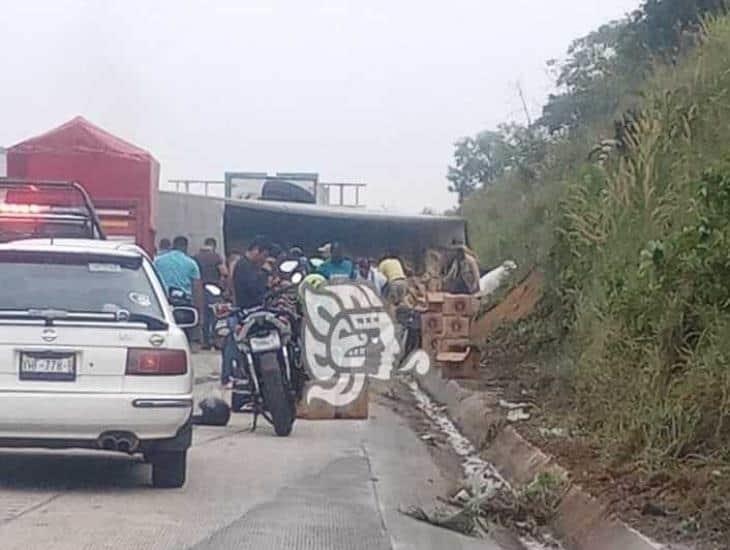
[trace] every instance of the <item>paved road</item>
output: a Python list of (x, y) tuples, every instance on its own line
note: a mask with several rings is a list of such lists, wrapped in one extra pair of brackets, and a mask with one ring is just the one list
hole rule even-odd
[[(0, 547), (4, 550), (161, 549), (342, 549), (500, 548), (490, 541), (476, 541), (414, 520), (397, 512), (401, 506), (430, 505), (448, 486), (419, 438), (410, 430), (405, 421), (384, 407), (373, 405), (369, 421), (297, 421), (291, 438), (277, 438), (264, 422), (256, 433), (247, 432), (250, 417), (236, 414), (227, 428), (197, 427), (189, 455), (188, 484), (181, 490), (155, 490), (150, 487), (150, 467), (137, 460), (113, 454), (80, 452), (0, 451)], [(197, 395), (210, 393), (214, 383), (205, 381), (213, 363), (211, 356), (196, 356)]]

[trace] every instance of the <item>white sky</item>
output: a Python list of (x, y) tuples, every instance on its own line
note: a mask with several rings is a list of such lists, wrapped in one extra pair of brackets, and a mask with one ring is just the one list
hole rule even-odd
[(638, 6), (640, 0), (350, 0), (224, 0), (208, 1), (158, 0), (136, 1), (0, 0), (0, 74), (0, 145), (7, 146), (62, 123), (78, 114), (151, 151), (161, 162), (163, 181), (172, 178), (222, 179), (224, 171), (319, 171), (323, 180), (368, 182), (365, 198), (369, 206), (417, 212), (427, 205), (441, 211), (455, 203), (444, 179), (454, 140), (511, 119), (524, 120), (516, 88), (521, 83), (534, 117), (552, 85), (544, 61), (562, 55), (572, 40)]

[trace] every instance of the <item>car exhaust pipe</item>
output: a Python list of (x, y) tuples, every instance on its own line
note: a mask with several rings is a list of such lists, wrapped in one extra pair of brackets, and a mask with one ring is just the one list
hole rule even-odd
[(98, 439), (97, 445), (104, 450), (113, 451), (117, 451), (130, 454), (136, 451), (139, 446), (139, 440), (134, 434), (127, 432), (108, 432), (101, 435)]

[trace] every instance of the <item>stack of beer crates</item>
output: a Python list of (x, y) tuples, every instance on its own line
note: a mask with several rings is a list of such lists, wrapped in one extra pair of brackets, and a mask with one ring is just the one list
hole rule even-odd
[(479, 303), (476, 297), (469, 295), (458, 295), (439, 292), (428, 292), (427, 297), (428, 311), (422, 315), (422, 346), (429, 354), (432, 364), (440, 369), (444, 378), (451, 379), (471, 379), (478, 378), (480, 352), (472, 343), (470, 339), (471, 322), (477, 312)]

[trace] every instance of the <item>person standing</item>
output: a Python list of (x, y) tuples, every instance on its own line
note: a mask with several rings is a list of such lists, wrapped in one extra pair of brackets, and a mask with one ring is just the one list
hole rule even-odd
[(357, 263), (356, 280), (361, 281), (366, 281), (372, 284), (381, 296), (386, 282), (385, 278), (382, 273), (372, 265), (369, 259), (364, 257), (359, 259)]
[(198, 264), (201, 276), (203, 286), (204, 310), (202, 313), (202, 325), (203, 349), (209, 350), (212, 346), (212, 336), (216, 319), (210, 306), (214, 303), (216, 297), (211, 294), (206, 290), (205, 285), (212, 284), (218, 286), (223, 291), (226, 286), (226, 280), (228, 276), (228, 269), (224, 260), (217, 251), (217, 243), (214, 238), (210, 237), (204, 240), (204, 245), (194, 258)]
[(330, 259), (332, 252), (332, 243), (325, 243), (317, 249), (318, 253), (319, 253), (321, 258), (326, 261)]
[(476, 259), (464, 245), (458, 245), (455, 251), (454, 257), (446, 272), (445, 281), (446, 290), (453, 294), (473, 294), (479, 291), (480, 272), (478, 263)]
[(161, 278), (166, 290), (169, 294), (171, 289), (175, 288), (183, 291), (187, 300), (201, 312), (203, 308), (203, 294), (200, 270), (196, 261), (188, 255), (188, 239), (183, 236), (176, 236), (172, 243), (172, 249), (167, 253), (160, 255), (154, 260), (154, 264)]
[(252, 240), (243, 256), (237, 262), (233, 276), (233, 282), (236, 304), (243, 308), (251, 308), (262, 304), (267, 288), (267, 275), (262, 268), (269, 257), (272, 246), (266, 238), (259, 236)]
[(389, 304), (395, 308), (403, 302), (407, 292), (407, 282), (404, 267), (397, 253), (393, 250), (383, 258), (378, 267), (379, 271), (382, 273), (386, 280), (386, 284), (384, 292), (384, 296)]
[(171, 247), (171, 241), (167, 238), (162, 238), (159, 242), (158, 248), (155, 257), (156, 258), (170, 251)]
[(355, 271), (352, 261), (344, 257), (343, 248), (340, 242), (333, 242), (331, 246), (331, 256), (318, 268), (317, 272), (329, 280), (344, 279), (355, 279)]

